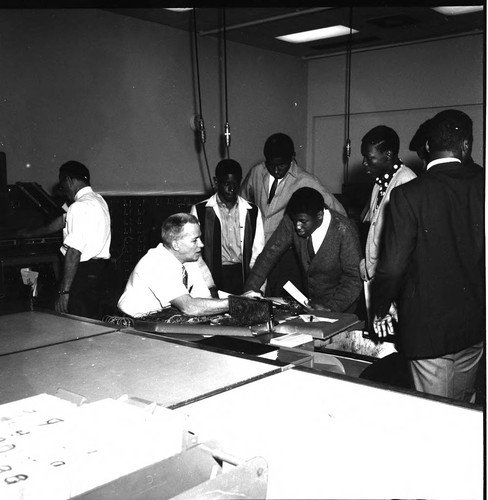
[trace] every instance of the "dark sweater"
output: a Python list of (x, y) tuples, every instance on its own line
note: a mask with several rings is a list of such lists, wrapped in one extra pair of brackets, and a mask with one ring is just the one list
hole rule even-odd
[(359, 263), (362, 256), (357, 229), (351, 220), (330, 209), (331, 219), (327, 233), (321, 246), (312, 260), (308, 257), (307, 240), (298, 236), (295, 231), (292, 220), (286, 215), (270, 238), (263, 251), (259, 256), (244, 286), (244, 291), (253, 290), (258, 291), (265, 280), (268, 274), (288, 248), (292, 246), (297, 254), (305, 287), (302, 291), (313, 303), (329, 309), (334, 312), (350, 312), (354, 310), (362, 289), (362, 283), (359, 273)]

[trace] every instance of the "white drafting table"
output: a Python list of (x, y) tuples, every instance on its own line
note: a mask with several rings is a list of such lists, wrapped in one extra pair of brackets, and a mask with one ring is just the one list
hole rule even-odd
[(320, 375), (294, 368), (177, 409), (190, 416), (189, 425), (201, 439), (214, 438), (227, 453), (247, 459), (256, 456), (263, 456), (269, 465), (268, 498), (289, 499), (359, 499), (408, 498), (483, 499), (483, 414), (480, 410), (446, 403), (442, 401), (348, 381), (336, 376)]
[(77, 319), (52, 313), (33, 311), (0, 315), (0, 355), (12, 353), (73, 340), (80, 338), (111, 332), (120, 329), (115, 326), (99, 323), (89, 319), (85, 321), (81, 318)]
[(270, 373), (280, 371), (282, 367), (275, 362), (263, 362), (209, 351), (202, 348), (175, 343), (169, 340), (161, 340), (121, 331), (77, 340), (2, 356), (0, 360), (0, 377), (2, 384), (0, 395), (0, 404), (43, 393), (55, 395), (60, 388), (85, 397), (91, 402), (106, 398), (118, 398), (125, 395), (159, 403), (166, 407), (184, 403)]

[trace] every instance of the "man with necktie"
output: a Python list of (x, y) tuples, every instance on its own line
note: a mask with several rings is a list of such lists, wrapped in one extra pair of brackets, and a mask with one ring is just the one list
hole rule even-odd
[(163, 223), (161, 235), (162, 241), (156, 248), (152, 248), (140, 260), (129, 277), (125, 290), (118, 302), (119, 309), (132, 317), (139, 317), (158, 312), (170, 306), (176, 307), (184, 314), (190, 316), (200, 316), (218, 314), (228, 311), (228, 299), (212, 298), (201, 267), (201, 255), (203, 244), (200, 238), (201, 234), (197, 217), (187, 213), (180, 213), (169, 216)]
[[(298, 257), (302, 280), (302, 291), (310, 300), (312, 309), (336, 312), (354, 312), (362, 287), (359, 271), (359, 264), (361, 257), (360, 243), (356, 227), (352, 221), (327, 206), (321, 193), (312, 188), (304, 187), (294, 192), (288, 203), (285, 216), (257, 259), (244, 286), (247, 295), (254, 296), (259, 293), (260, 288), (270, 272), (283, 254), (291, 246)], [(285, 271), (284, 276), (285, 280), (290, 277)]]
[[(304, 187), (313, 188), (322, 195), (327, 206), (346, 217), (346, 211), (333, 195), (324, 187), (319, 178), (298, 166), (295, 157), (295, 148), (292, 139), (284, 133), (275, 133), (266, 140), (264, 147), (264, 154), (265, 160), (252, 167), (242, 183), (241, 190), (241, 196), (259, 207), (263, 218), (265, 241), (267, 242), (282, 220), (288, 203), (292, 194), (298, 189)], [(296, 257), (291, 249), (284, 253), (274, 269), (270, 273), (267, 280), (266, 292), (268, 296), (282, 296), (282, 288), (287, 280), (283, 278), (285, 272), (297, 282), (300, 278)]]

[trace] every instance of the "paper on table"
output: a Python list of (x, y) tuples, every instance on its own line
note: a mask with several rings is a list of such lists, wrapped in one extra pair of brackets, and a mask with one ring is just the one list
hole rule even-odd
[(306, 315), (301, 314), (303, 315), (299, 315), (299, 316), (303, 321), (308, 323), (321, 322), (326, 322), (333, 323), (339, 320), (330, 318), (306, 314)]
[(279, 346), (288, 347), (293, 347), (305, 344), (313, 341), (312, 335), (301, 333), (292, 333), (274, 338), (270, 340), (270, 344)]
[(309, 300), (307, 298), (301, 291), (297, 289), (295, 285), (289, 281), (283, 286), (283, 289), (287, 291), (295, 300), (308, 309), (310, 308), (309, 304)]

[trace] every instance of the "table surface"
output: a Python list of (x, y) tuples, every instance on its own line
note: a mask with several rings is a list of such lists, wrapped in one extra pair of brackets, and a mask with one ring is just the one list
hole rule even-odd
[(214, 438), (227, 453), (247, 459), (257, 456), (265, 457), (269, 467), (268, 498), (333, 498), (337, 499), (390, 498), (483, 498), (483, 415), (481, 411), (402, 392), (390, 391), (326, 375), (320, 375), (294, 368), (194, 403), (176, 410), (189, 416), (190, 426), (201, 439)]
[(213, 352), (206, 349), (165, 340), (149, 338), (126, 331), (120, 331), (13, 354), (2, 356), (0, 366), (0, 376), (2, 380), (2, 390), (0, 394), (0, 404), (43, 393), (55, 395), (59, 388), (87, 398), (91, 402), (108, 397), (116, 399), (124, 395), (140, 398), (150, 402), (154, 401), (166, 407), (171, 407), (188, 402), (270, 373), (280, 371), (281, 367), (275, 362), (262, 362), (237, 356)]
[(66, 316), (36, 311), (30, 311), (0, 316), (0, 355), (12, 353), (87, 337), (112, 332), (118, 329), (111, 325), (97, 323), (90, 320), (85, 321)]

